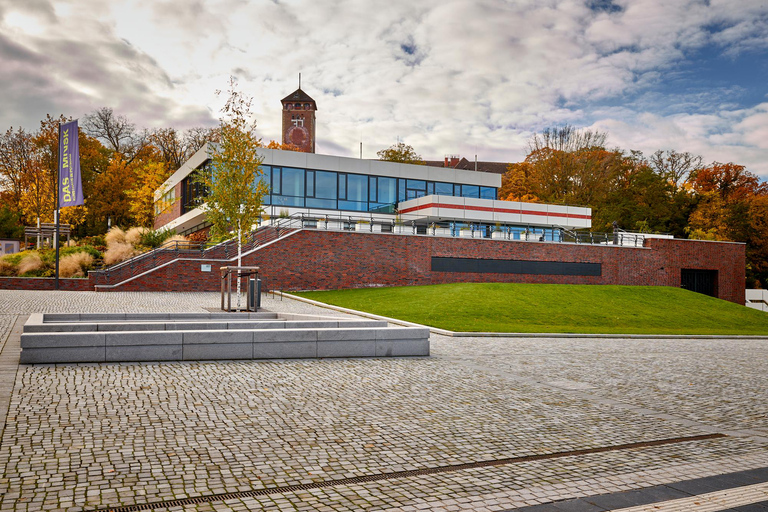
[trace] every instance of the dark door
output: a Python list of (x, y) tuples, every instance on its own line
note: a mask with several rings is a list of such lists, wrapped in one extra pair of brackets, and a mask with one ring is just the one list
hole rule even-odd
[(717, 296), (717, 270), (687, 269), (681, 269), (681, 288), (715, 297)]

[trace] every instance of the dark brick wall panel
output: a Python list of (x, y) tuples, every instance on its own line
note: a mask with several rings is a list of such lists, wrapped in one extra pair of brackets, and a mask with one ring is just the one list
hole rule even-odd
[[(8, 277), (0, 277), (0, 289), (9, 290), (55, 290), (55, 278), (30, 278)], [(80, 278), (82, 279), (76, 279), (67, 278), (59, 280), (60, 290), (71, 291), (94, 291), (94, 286), (90, 279)]]
[[(268, 246), (245, 258), (242, 265), (259, 266), (265, 286), (271, 289), (297, 290), (389, 286), (423, 285), (457, 282), (519, 282), (565, 284), (605, 284), (667, 286), (679, 287), (682, 267), (718, 270), (718, 297), (740, 304), (745, 302), (745, 245), (731, 243), (660, 239), (648, 239), (642, 248), (504, 241), (381, 234), (303, 230)], [(430, 269), (432, 257), (504, 259), (536, 261), (599, 263), (602, 269), (601, 276), (587, 276), (434, 272)], [(186, 259), (175, 262), (152, 273), (119, 286), (116, 290), (179, 291), (219, 291), (218, 267), (234, 262)], [(211, 264), (214, 272), (201, 272), (203, 263)]]

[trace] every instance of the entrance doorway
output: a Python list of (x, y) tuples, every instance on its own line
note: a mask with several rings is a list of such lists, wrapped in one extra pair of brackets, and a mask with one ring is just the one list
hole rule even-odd
[(681, 288), (715, 297), (717, 297), (717, 284), (718, 270), (689, 269), (681, 269)]

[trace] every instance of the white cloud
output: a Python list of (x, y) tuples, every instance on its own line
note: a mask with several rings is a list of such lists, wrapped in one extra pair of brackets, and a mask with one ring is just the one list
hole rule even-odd
[[(295, 89), (298, 72), (302, 72), (304, 89), (318, 101), (318, 150), (357, 156), (361, 137), (368, 158), (400, 137), (429, 159), (455, 153), (508, 161), (522, 159), (529, 134), (552, 124), (591, 124), (611, 129), (613, 139), (630, 148), (680, 144), (676, 149), (731, 156), (724, 160), (753, 161), (751, 170), (768, 176), (761, 113), (747, 114), (743, 106), (718, 106), (717, 93), (692, 97), (687, 115), (669, 114), (649, 90), (691, 50), (713, 43), (730, 55), (766, 47), (768, 10), (763, 0), (723, 1), (613, 0), (621, 9), (610, 12), (592, 10), (581, 0), (456, 0), (392, 1), (378, 5), (359, 0), (297, 1), (196, 0), (192, 1), (148, 0), (31, 0), (27, 2), (0, 0), (0, 63), (6, 71), (1, 78), (3, 122), (33, 128), (46, 113), (79, 116), (101, 106), (111, 106), (141, 126), (187, 126), (215, 122), (221, 102), (212, 92), (226, 87), (228, 75), (238, 76), (240, 89), (254, 97), (254, 109), (264, 138), (280, 138), (280, 99)], [(627, 99), (626, 109), (606, 111), (600, 102)]]
[(631, 112), (617, 112), (618, 116), (612, 116), (594, 123), (591, 128), (609, 132), (609, 145), (623, 148), (640, 150), (649, 155), (657, 149), (672, 149), (702, 155), (707, 163), (715, 161), (724, 162), (732, 162), (746, 166), (749, 171), (764, 177), (768, 176), (768, 162), (765, 157), (768, 153), (768, 102), (749, 109), (721, 111), (710, 115), (682, 114), (664, 117), (648, 113), (638, 115)]

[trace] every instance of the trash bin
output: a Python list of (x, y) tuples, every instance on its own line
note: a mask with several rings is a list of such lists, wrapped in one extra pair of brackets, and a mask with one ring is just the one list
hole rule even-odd
[(248, 279), (247, 294), (247, 311), (257, 311), (258, 307), (257, 301), (258, 297), (256, 279), (252, 278)]

